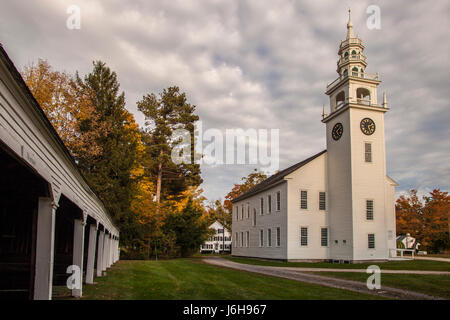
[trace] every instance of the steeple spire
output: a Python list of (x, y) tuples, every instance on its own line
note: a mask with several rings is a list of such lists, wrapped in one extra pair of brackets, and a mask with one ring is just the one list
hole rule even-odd
[(351, 19), (351, 9), (348, 10), (349, 16), (349, 17), (347, 25), (347, 39), (354, 38), (353, 27), (353, 25)]

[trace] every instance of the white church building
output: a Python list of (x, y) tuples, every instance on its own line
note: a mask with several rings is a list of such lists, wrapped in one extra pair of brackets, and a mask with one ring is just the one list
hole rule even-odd
[(233, 216), (232, 223), (233, 245), (232, 256), (252, 257), (293, 261), (312, 261), (327, 260), (343, 262), (352, 262), (386, 260), (390, 258), (390, 252), (396, 248), (396, 232), (394, 198), (396, 182), (386, 175), (384, 115), (388, 110), (385, 93), (381, 105), (377, 99), (377, 87), (381, 82), (378, 74), (366, 74), (367, 62), (362, 41), (354, 35), (352, 22), (349, 16), (346, 39), (340, 43), (337, 66), (338, 78), (326, 87), (326, 93), (330, 99), (329, 115), (324, 107), (322, 118), (326, 131), (327, 149), (275, 174), (233, 200)]

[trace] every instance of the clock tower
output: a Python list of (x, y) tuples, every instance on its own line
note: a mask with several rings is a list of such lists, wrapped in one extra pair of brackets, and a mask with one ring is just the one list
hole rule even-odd
[(384, 115), (388, 110), (385, 93), (381, 105), (377, 102), (377, 87), (381, 82), (378, 74), (370, 74), (366, 72), (367, 62), (362, 41), (354, 33), (349, 10), (346, 39), (341, 42), (339, 46), (337, 68), (338, 78), (326, 87), (326, 93), (330, 99), (329, 115), (324, 105), (322, 122), (326, 124), (327, 160), (328, 220), (330, 234), (329, 249), (329, 257), (333, 260), (360, 261), (367, 260), (386, 260), (389, 256), (389, 249), (395, 248), (395, 220), (394, 203), (390, 192), (396, 183), (386, 176), (385, 136), (384, 131)]

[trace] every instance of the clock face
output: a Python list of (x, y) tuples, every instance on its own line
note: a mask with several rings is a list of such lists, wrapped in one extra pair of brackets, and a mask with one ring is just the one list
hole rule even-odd
[(337, 141), (338, 140), (340, 139), (343, 133), (343, 127), (342, 123), (336, 123), (333, 128), (332, 131), (332, 138)]
[(373, 120), (369, 118), (365, 118), (361, 120), (360, 127), (362, 132), (366, 135), (372, 135), (375, 131), (375, 124)]

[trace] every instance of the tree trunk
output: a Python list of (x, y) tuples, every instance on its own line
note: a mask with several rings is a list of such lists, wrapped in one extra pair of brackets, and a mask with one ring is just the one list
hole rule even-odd
[[(158, 173), (157, 180), (156, 197), (156, 201), (158, 205), (160, 202), (161, 193), (162, 175), (162, 162), (161, 159), (158, 165)], [(163, 153), (163, 152), (161, 149), (160, 153), (160, 157)]]

